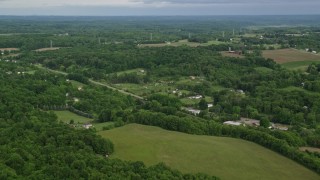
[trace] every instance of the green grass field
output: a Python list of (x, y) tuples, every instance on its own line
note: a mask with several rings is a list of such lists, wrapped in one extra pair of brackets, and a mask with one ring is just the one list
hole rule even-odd
[(73, 119), (75, 124), (79, 124), (92, 123), (94, 128), (98, 131), (102, 131), (104, 126), (110, 126), (114, 125), (114, 122), (109, 122), (101, 123), (93, 122), (93, 119), (88, 118), (81, 116), (78, 115), (69, 111), (52, 111), (58, 116), (58, 120), (68, 124), (69, 123), (71, 119)]
[(72, 118), (74, 121), (74, 123), (78, 123), (82, 124), (86, 123), (91, 122), (94, 120), (92, 119), (91, 119), (81, 116), (78, 115), (69, 111), (52, 111), (58, 116), (58, 120), (63, 122), (65, 123), (69, 123)]
[(255, 70), (259, 72), (264, 74), (271, 73), (273, 70), (269, 68), (263, 67), (256, 67)]
[(107, 122), (103, 123), (93, 123), (94, 128), (98, 131), (102, 131), (103, 129), (103, 127), (110, 126), (114, 125), (114, 122)]
[(312, 60), (314, 61), (303, 61), (289, 62), (282, 64), (283, 67), (288, 69), (295, 70), (299, 70), (306, 71), (309, 65), (313, 63), (318, 63), (319, 65), (320, 61), (316, 61)]
[(81, 87), (85, 87), (86, 85), (77, 81), (71, 80), (70, 81), (74, 88), (75, 87), (76, 88)]
[(217, 176), (223, 179), (251, 180), (269, 180), (273, 179), (290, 180), (316, 180), (320, 179), (319, 175), (298, 164), (297, 163), (259, 145), (246, 141), (238, 139), (219, 137), (190, 135), (177, 132), (167, 131), (157, 127), (146, 126), (134, 124), (130, 124), (120, 128), (99, 132), (100, 135), (113, 141), (115, 145), (115, 152), (110, 158), (119, 158), (124, 160), (139, 161), (143, 161), (148, 165), (152, 165), (163, 162), (175, 169), (177, 169), (185, 173), (194, 173), (201, 172)]
[(291, 92), (294, 91), (301, 91), (305, 93), (311, 94), (318, 95), (318, 92), (314, 92), (310, 91), (307, 90), (302, 88), (303, 87), (288, 86), (290, 87), (283, 88), (279, 90)]
[(128, 83), (124, 83), (122, 84), (116, 84), (114, 85), (115, 87), (132, 93), (137, 95), (142, 96), (148, 95), (159, 92), (167, 92), (169, 88), (175, 88), (163, 83), (151, 83), (143, 85), (137, 84)]
[(282, 64), (290, 62), (312, 61), (316, 61), (320, 62), (320, 56), (318, 55), (307, 52), (301, 50), (293, 49), (280, 49), (278, 50), (264, 50), (263, 53), (263, 57), (268, 58), (274, 59), (277, 63)]

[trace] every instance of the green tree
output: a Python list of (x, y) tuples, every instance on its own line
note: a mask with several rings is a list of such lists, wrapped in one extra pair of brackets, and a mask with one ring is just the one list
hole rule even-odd
[(200, 100), (199, 104), (198, 104), (200, 109), (203, 110), (204, 110), (208, 109), (208, 105), (204, 98)]
[(261, 118), (260, 122), (260, 126), (263, 127), (267, 128), (270, 127), (270, 122), (268, 118), (264, 117), (262, 118)]

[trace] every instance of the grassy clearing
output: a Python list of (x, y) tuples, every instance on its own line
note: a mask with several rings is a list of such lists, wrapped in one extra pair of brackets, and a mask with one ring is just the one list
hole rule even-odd
[(93, 123), (94, 128), (98, 131), (102, 131), (103, 129), (103, 127), (110, 126), (114, 125), (114, 122), (107, 122), (103, 123)]
[(94, 120), (92, 119), (81, 116), (78, 115), (69, 111), (52, 111), (58, 116), (58, 120), (63, 122), (65, 123), (69, 123), (72, 118), (74, 121), (74, 123), (78, 123), (82, 124), (86, 123), (91, 122)]
[(263, 57), (268, 58), (274, 59), (277, 63), (281, 64), (289, 62), (304, 61), (319, 61), (320, 63), (320, 56), (310, 53), (294, 49), (280, 49), (278, 50), (267, 50), (263, 51)]
[(120, 75), (122, 75), (126, 73), (128, 74), (135, 73), (138, 75), (145, 76), (146, 75), (146, 71), (144, 69), (140, 68), (135, 68), (137, 69), (133, 69), (119, 72), (115, 73), (119, 76)]
[(34, 51), (38, 52), (51, 51), (58, 50), (61, 48), (59, 47), (53, 47), (51, 48), (43, 48), (34, 50)]
[(86, 85), (77, 81), (71, 80), (70, 81), (74, 88), (75, 87), (76, 88), (81, 87), (85, 87)]
[(263, 67), (256, 67), (255, 70), (261, 73), (266, 74), (272, 72), (273, 70), (269, 68)]
[(120, 128), (99, 132), (103, 137), (111, 139), (115, 145), (115, 153), (110, 158), (119, 158), (125, 160), (138, 161), (142, 161), (149, 165), (153, 165), (160, 162), (164, 162), (171, 167), (179, 170), (185, 173), (194, 173), (201, 172), (217, 176), (223, 179), (229, 179), (248, 180), (252, 179), (267, 180), (271, 179), (296, 180), (306, 179), (311, 180), (318, 180), (320, 176), (291, 160), (284, 157), (272, 151), (253, 143), (238, 139), (219, 137), (190, 135), (177, 132), (167, 131), (157, 127), (146, 126), (134, 124), (130, 124)]
[(203, 46), (217, 45), (222, 44), (227, 44), (224, 42), (214, 40), (210, 41), (209, 41), (206, 43), (189, 42), (186, 38), (185, 40), (180, 40), (176, 42), (166, 43), (150, 44), (141, 44), (137, 46), (142, 47), (158, 47), (171, 46), (176, 47), (180, 46), (184, 46), (184, 45), (192, 47)]
[(222, 56), (227, 57), (242, 58), (244, 58), (244, 56), (242, 55), (231, 53), (230, 53), (227, 51), (222, 51), (221, 54)]
[(116, 84), (114, 85), (115, 87), (123, 90), (140, 96), (144, 96), (152, 94), (159, 92), (167, 92), (168, 90), (169, 89), (173, 87), (167, 85), (167, 84), (161, 83), (157, 83), (143, 84), (145, 85), (138, 84), (124, 83), (122, 84)]
[[(189, 106), (198, 105), (200, 101), (200, 99), (190, 99), (187, 97), (185, 98), (181, 98), (180, 101), (182, 102), (183, 106)], [(211, 103), (213, 102), (213, 98), (208, 96), (205, 97), (206, 102)]]
[(24, 73), (26, 73), (32, 75), (34, 75), (36, 71), (37, 70), (31, 70)]
[(305, 89), (302, 88), (302, 87), (288, 86), (290, 87), (282, 88), (281, 90), (290, 92), (293, 91), (301, 91), (305, 93), (318, 95), (317, 94), (319, 93), (315, 92), (309, 91)]
[(114, 125), (114, 122), (109, 122), (101, 123), (93, 122), (93, 119), (88, 118), (81, 116), (78, 115), (69, 111), (52, 111), (58, 116), (58, 120), (68, 124), (69, 123), (71, 119), (73, 119), (75, 124), (81, 124), (92, 123), (94, 128), (98, 131), (102, 131), (103, 129), (103, 127), (110, 126)]
[(309, 65), (313, 63), (320, 63), (320, 61), (297, 61), (293, 62), (290, 62), (284, 63), (281, 65), (285, 68), (292, 70), (299, 70), (306, 71)]

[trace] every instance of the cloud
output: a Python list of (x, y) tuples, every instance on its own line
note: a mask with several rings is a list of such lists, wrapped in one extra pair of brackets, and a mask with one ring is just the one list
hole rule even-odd
[(65, 6), (133, 6), (141, 4), (143, 4), (143, 2), (134, 1), (128, 0), (0, 0), (0, 7), (15, 8), (20, 8), (41, 7), (46, 7)]
[(0, 0), (0, 14), (35, 14), (40, 15), (45, 14), (62, 15), (60, 14), (77, 15), (132, 15), (194, 15), (241, 14), (319, 14), (320, 4), (320, 0)]
[(318, 0), (275, 0), (130, 0), (133, 1), (138, 2), (142, 2), (146, 4), (166, 3), (175, 4), (209, 4), (207, 5), (214, 4), (250, 4), (254, 3), (252, 4), (277, 3), (316, 3), (320, 1)]

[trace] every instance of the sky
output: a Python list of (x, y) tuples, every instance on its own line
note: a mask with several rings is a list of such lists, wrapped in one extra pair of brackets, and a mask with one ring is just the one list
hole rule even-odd
[(180, 15), (184, 16), (195, 15), (284, 15), (315, 14), (320, 14), (320, 0), (0, 0), (0, 15), (47, 15), (98, 16), (165, 16)]

